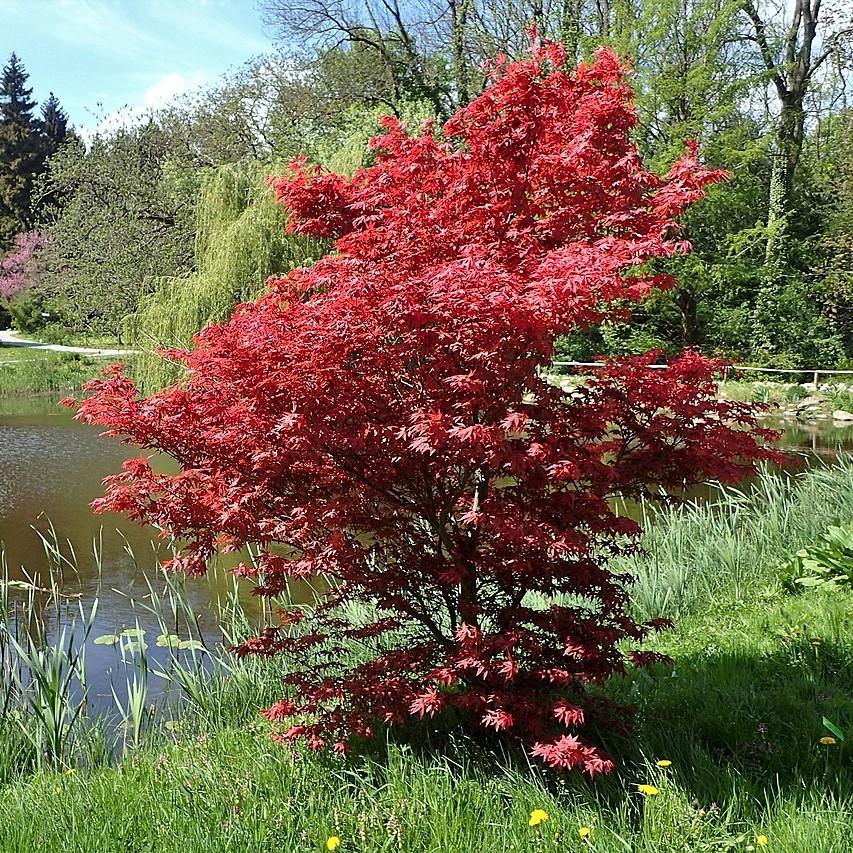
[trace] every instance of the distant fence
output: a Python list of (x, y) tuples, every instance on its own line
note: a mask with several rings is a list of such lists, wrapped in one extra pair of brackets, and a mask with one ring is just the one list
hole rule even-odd
[[(725, 379), (729, 378), (730, 373), (749, 372), (780, 374), (812, 375), (814, 387), (818, 386), (820, 375), (853, 375), (853, 370), (808, 369), (774, 368), (733, 365), (728, 365), (723, 370)], [(580, 368), (587, 367), (593, 368), (606, 366), (601, 362), (553, 361), (553, 367), (576, 367)], [(648, 365), (650, 369), (664, 369), (670, 366), (665, 364)]]

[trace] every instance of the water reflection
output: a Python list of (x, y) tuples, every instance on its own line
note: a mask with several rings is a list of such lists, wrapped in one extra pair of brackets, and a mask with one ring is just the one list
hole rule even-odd
[(843, 451), (853, 451), (853, 425), (837, 422), (827, 419), (804, 422), (788, 419), (767, 419), (767, 426), (782, 431), (782, 435), (778, 443), (781, 449), (807, 455), (814, 454), (830, 461), (836, 457)]
[[(17, 623), (46, 624), (48, 633), (43, 642), (53, 642), (75, 617), (79, 628), (81, 622), (80, 609), (87, 616), (96, 597), (99, 604), (89, 640), (141, 626), (145, 627), (149, 658), (166, 658), (170, 650), (156, 647), (157, 620), (150, 612), (149, 579), (161, 591), (166, 582), (158, 573), (158, 561), (168, 555), (167, 545), (152, 528), (144, 528), (118, 515), (95, 516), (88, 504), (102, 494), (102, 478), (119, 470), (123, 461), (138, 450), (99, 436), (97, 429), (74, 422), (72, 414), (49, 399), (0, 401), (0, 534), (9, 578), (14, 582), (9, 591)], [(241, 555), (227, 555), (206, 578), (184, 584), (185, 598), (197, 616), (196, 630), (212, 648), (223, 641), (218, 615), (234, 593), (234, 579), (225, 569), (239, 560)], [(109, 705), (111, 673), (123, 673), (125, 666), (120, 645), (87, 644), (87, 664), (96, 705), (99, 697)], [(250, 619), (257, 624), (265, 619), (261, 600), (251, 596), (248, 584), (238, 589), (240, 600)], [(64, 603), (57, 609), (54, 596), (46, 590), (56, 583), (61, 588)], [(185, 625), (176, 630), (185, 639), (189, 635)], [(27, 590), (21, 585), (27, 581), (37, 588)], [(158, 465), (162, 471), (168, 466), (161, 460)]]

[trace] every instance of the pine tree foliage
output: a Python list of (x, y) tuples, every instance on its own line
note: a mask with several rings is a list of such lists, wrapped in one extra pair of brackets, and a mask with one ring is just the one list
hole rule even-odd
[(50, 92), (48, 99), (41, 107), (41, 121), (42, 129), (46, 142), (46, 153), (48, 157), (56, 152), (61, 144), (66, 140), (69, 131), (68, 124), (68, 117), (54, 93)]
[(39, 122), (32, 113), (37, 103), (31, 99), (32, 89), (27, 87), (28, 76), (19, 58), (13, 53), (3, 69), (0, 85), (0, 247), (9, 245), (14, 234), (29, 229), (33, 224), (31, 197), (34, 179), (43, 167), (44, 151)]

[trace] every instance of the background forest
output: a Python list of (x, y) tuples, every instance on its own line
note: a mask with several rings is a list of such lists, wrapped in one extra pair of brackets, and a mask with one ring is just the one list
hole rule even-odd
[[(626, 320), (563, 341), (561, 356), (574, 359), (660, 347), (671, 354), (689, 345), (739, 362), (787, 367), (844, 367), (853, 364), (853, 120), (849, 74), (853, 13), (844, 0), (795, 0), (791, 3), (715, 0), (431, 0), (416, 4), (387, 0), (264, 0), (262, 13), (281, 46), (277, 53), (253, 58), (241, 69), (157, 112), (81, 139), (53, 96), (39, 108), (33, 99), (22, 60), (13, 55), (4, 67), (0, 96), (0, 252), (0, 321), (46, 340), (115, 340), (142, 348), (186, 343), (204, 324), (225, 319), (237, 302), (256, 297), (268, 275), (311, 262), (325, 251), (323, 243), (288, 235), (265, 180), (301, 154), (330, 168), (350, 172), (362, 165), (362, 153), (382, 114), (395, 114), (415, 128), (429, 117), (441, 121), (483, 89), (490, 58), (521, 55), (529, 46), (528, 26), (563, 41), (579, 62), (604, 42), (632, 59), (638, 107), (637, 144), (653, 170), (664, 172), (689, 139), (698, 139), (704, 160), (732, 174), (685, 217), (685, 232), (696, 251), (666, 264), (680, 281), (676, 290), (652, 296)], [(151, 361), (151, 384), (167, 379), (166, 365)]]

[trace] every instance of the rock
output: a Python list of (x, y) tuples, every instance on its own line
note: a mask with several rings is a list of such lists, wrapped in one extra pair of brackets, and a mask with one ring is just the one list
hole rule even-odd
[(802, 410), (812, 408), (819, 407), (823, 404), (824, 400), (818, 397), (807, 397), (802, 400), (797, 402), (796, 407), (798, 410)]
[(853, 422), (853, 413), (845, 410), (835, 410), (832, 414), (833, 419), (839, 421), (849, 422)]

